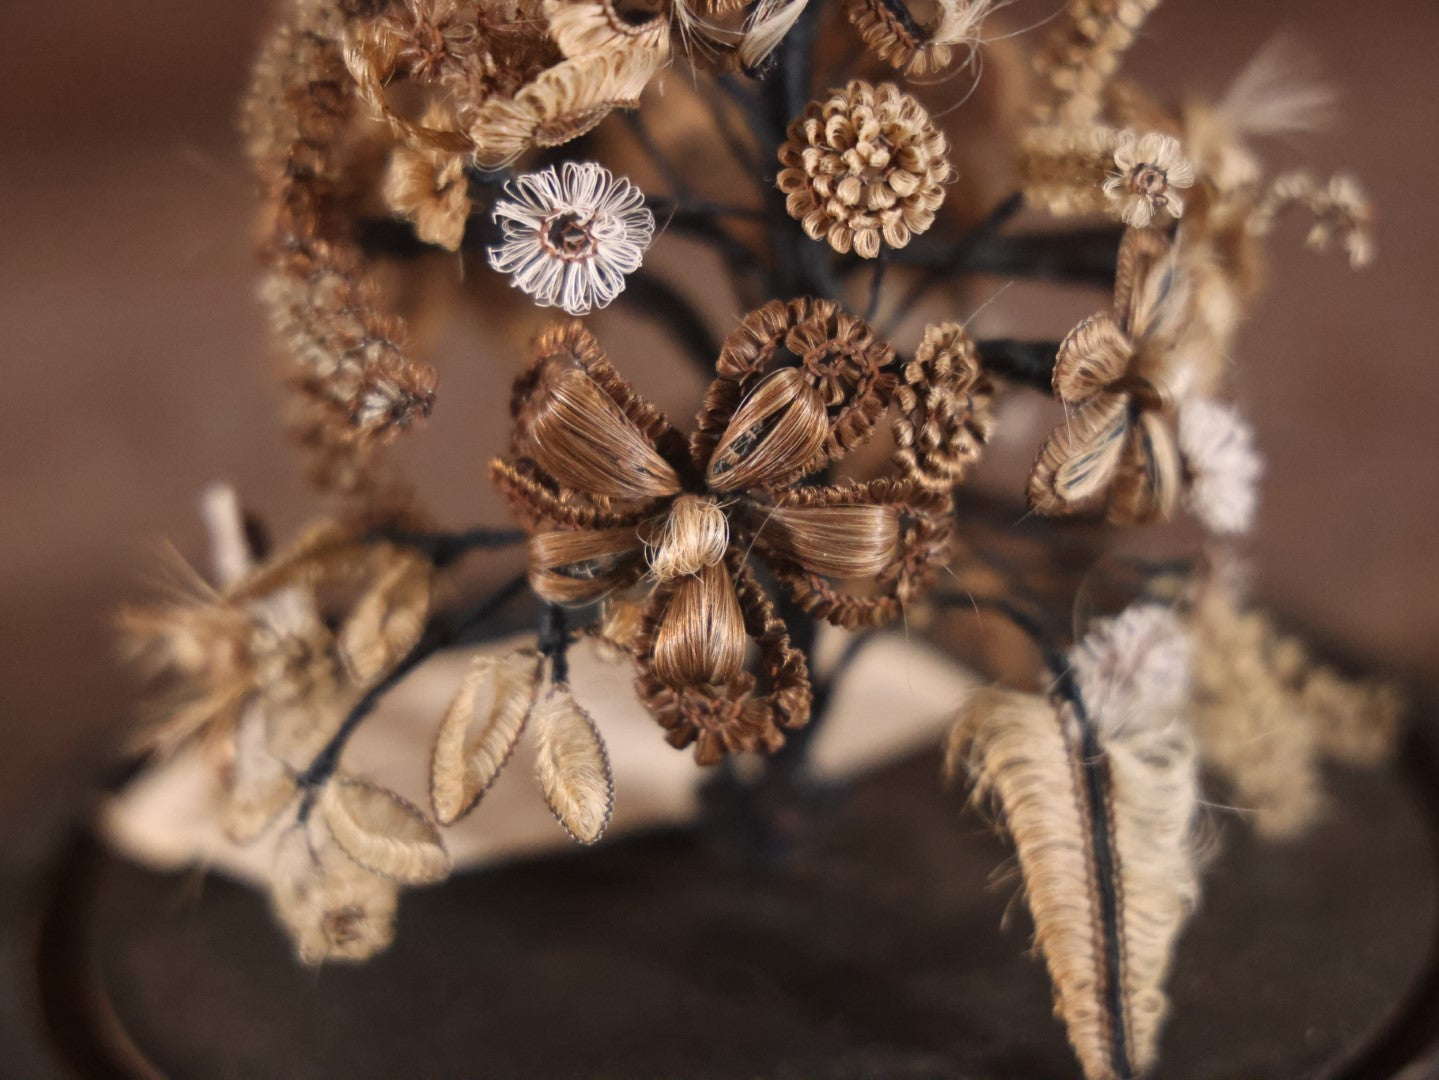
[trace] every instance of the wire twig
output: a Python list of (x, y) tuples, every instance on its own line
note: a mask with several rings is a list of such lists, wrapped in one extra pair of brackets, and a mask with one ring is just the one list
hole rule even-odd
[(513, 598), (526, 590), (528, 582), (525, 573), (513, 578), (470, 611), (449, 623), (431, 622), (419, 641), (391, 672), (369, 689), (353, 707), (329, 741), (318, 753), (307, 768), (296, 777), (296, 785), (306, 792), (298, 813), (301, 823), (307, 819), (320, 790), (333, 775), (348, 741), (361, 724), (374, 710), (384, 696), (424, 662), (441, 650), (468, 644), (477, 630), (483, 628)]
[(666, 330), (702, 373), (713, 376), (714, 364), (719, 352), (719, 346), (700, 312), (671, 283), (641, 268), (631, 275), (624, 295), (636, 310)]
[(982, 365), (987, 371), (1013, 382), (1030, 386), (1047, 394), (1052, 392), (1053, 371), (1060, 343), (1052, 341), (1023, 341), (1012, 339), (986, 339), (976, 343)]
[(367, 542), (380, 543), (392, 543), (419, 549), (438, 569), (447, 566), (463, 556), (477, 550), (490, 550), (513, 546), (525, 542), (528, 534), (521, 530), (478, 527), (457, 532), (417, 532), (402, 530), (378, 530), (364, 536)]

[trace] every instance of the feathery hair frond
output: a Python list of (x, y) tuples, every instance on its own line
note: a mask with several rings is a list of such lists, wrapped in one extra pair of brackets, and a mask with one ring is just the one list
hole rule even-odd
[(1311, 131), (1323, 128), (1331, 122), (1337, 106), (1337, 94), (1333, 86), (1325, 81), (1315, 58), (1292, 39), (1281, 35), (1274, 38), (1261, 47), (1234, 79), (1216, 106), (1215, 111), (1226, 118), (1236, 130), (1247, 134), (1265, 136)]
[[(1163, 988), (1175, 939), (1197, 900), (1193, 828), (1197, 804), (1196, 753), (1174, 707), (1174, 676), (1183, 674), (1183, 640), (1171, 615), (1145, 606), (1098, 627), (1074, 655), (1075, 676), (1064, 674), (1055, 704), (1033, 695), (987, 688), (971, 696), (961, 709), (949, 739), (945, 766), (951, 776), (966, 770), (978, 795), (993, 799), (1018, 852), (1038, 948), (1046, 960), (1055, 989), (1056, 1007), (1089, 1080), (1120, 1080), (1142, 1071), (1153, 1061), (1167, 1001)], [(1090, 711), (1078, 686), (1103, 700), (1102, 708)]]

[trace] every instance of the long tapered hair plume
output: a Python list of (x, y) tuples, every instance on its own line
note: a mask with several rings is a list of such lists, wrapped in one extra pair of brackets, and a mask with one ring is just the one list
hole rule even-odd
[(949, 737), (945, 765), (950, 776), (969, 775), (977, 795), (991, 800), (1017, 849), (1038, 950), (1046, 960), (1054, 986), (1057, 1010), (1089, 1080), (1116, 1080), (1141, 1072), (1152, 1062), (1167, 1003), (1163, 988), (1174, 941), (1197, 900), (1194, 832), (1197, 790), (1194, 748), (1179, 715), (1187, 677), (1186, 646), (1178, 620), (1166, 610), (1146, 604), (1098, 626), (1070, 655), (1054, 699), (997, 689), (980, 690), (964, 703)]

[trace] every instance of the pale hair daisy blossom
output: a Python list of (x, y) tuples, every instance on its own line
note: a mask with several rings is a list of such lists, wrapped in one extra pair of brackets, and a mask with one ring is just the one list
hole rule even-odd
[(1095, 714), (1105, 714), (1111, 724), (1121, 726), (1132, 721), (1142, 721), (1180, 706), (1187, 696), (1190, 678), (1190, 646), (1183, 621), (1169, 607), (1140, 601), (1114, 617), (1097, 620), (1069, 654), (1071, 667), (1085, 705)]
[(565, 162), (558, 172), (554, 166), (520, 176), (505, 186), (505, 197), (495, 204), (492, 217), (502, 226), (504, 241), (488, 250), (490, 266), (511, 277), (511, 284), (528, 294), (541, 307), (558, 307), (577, 317), (607, 306), (625, 288), (625, 277), (639, 268), (654, 231), (654, 216), (644, 205), (644, 194), (627, 179), (617, 178), (600, 164)]
[(1115, 170), (1104, 183), (1103, 190), (1113, 208), (1127, 225), (1139, 228), (1147, 227), (1160, 210), (1166, 210), (1176, 218), (1182, 214), (1184, 204), (1176, 189), (1191, 187), (1195, 179), (1194, 166), (1184, 155), (1179, 140), (1156, 132), (1140, 136), (1126, 130), (1119, 137), (1113, 153)]
[(1250, 528), (1258, 503), (1258, 482), (1263, 471), (1263, 463), (1255, 447), (1253, 429), (1233, 407), (1225, 403), (1202, 398), (1185, 400), (1179, 407), (1177, 432), (1180, 447), (1189, 476), (1186, 500), (1191, 511), (1212, 533), (1243, 534)]

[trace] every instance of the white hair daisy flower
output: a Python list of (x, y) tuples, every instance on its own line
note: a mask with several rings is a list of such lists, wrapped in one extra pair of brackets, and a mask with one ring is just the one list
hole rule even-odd
[(624, 289), (626, 276), (639, 268), (654, 231), (654, 216), (644, 205), (644, 194), (627, 179), (617, 178), (600, 164), (565, 162), (558, 171), (553, 167), (519, 176), (505, 186), (505, 197), (495, 204), (492, 217), (502, 226), (504, 241), (488, 250), (489, 262), (496, 271), (510, 275), (512, 285), (526, 292), (540, 306), (556, 306), (577, 317), (607, 306)]
[(1160, 210), (1165, 210), (1175, 217), (1181, 216), (1185, 204), (1176, 190), (1191, 187), (1195, 180), (1195, 168), (1185, 156), (1178, 140), (1164, 134), (1151, 133), (1140, 136), (1130, 130), (1121, 133), (1113, 153), (1114, 170), (1103, 184), (1103, 191), (1114, 209), (1128, 226), (1142, 228), (1148, 226)]
[(1263, 463), (1255, 446), (1253, 429), (1233, 407), (1225, 403), (1201, 398), (1194, 398), (1181, 403), (1178, 414), (1178, 440), (1190, 478), (1187, 496), (1190, 509), (1212, 533), (1239, 534), (1249, 531), (1258, 503), (1258, 483), (1263, 471)]

